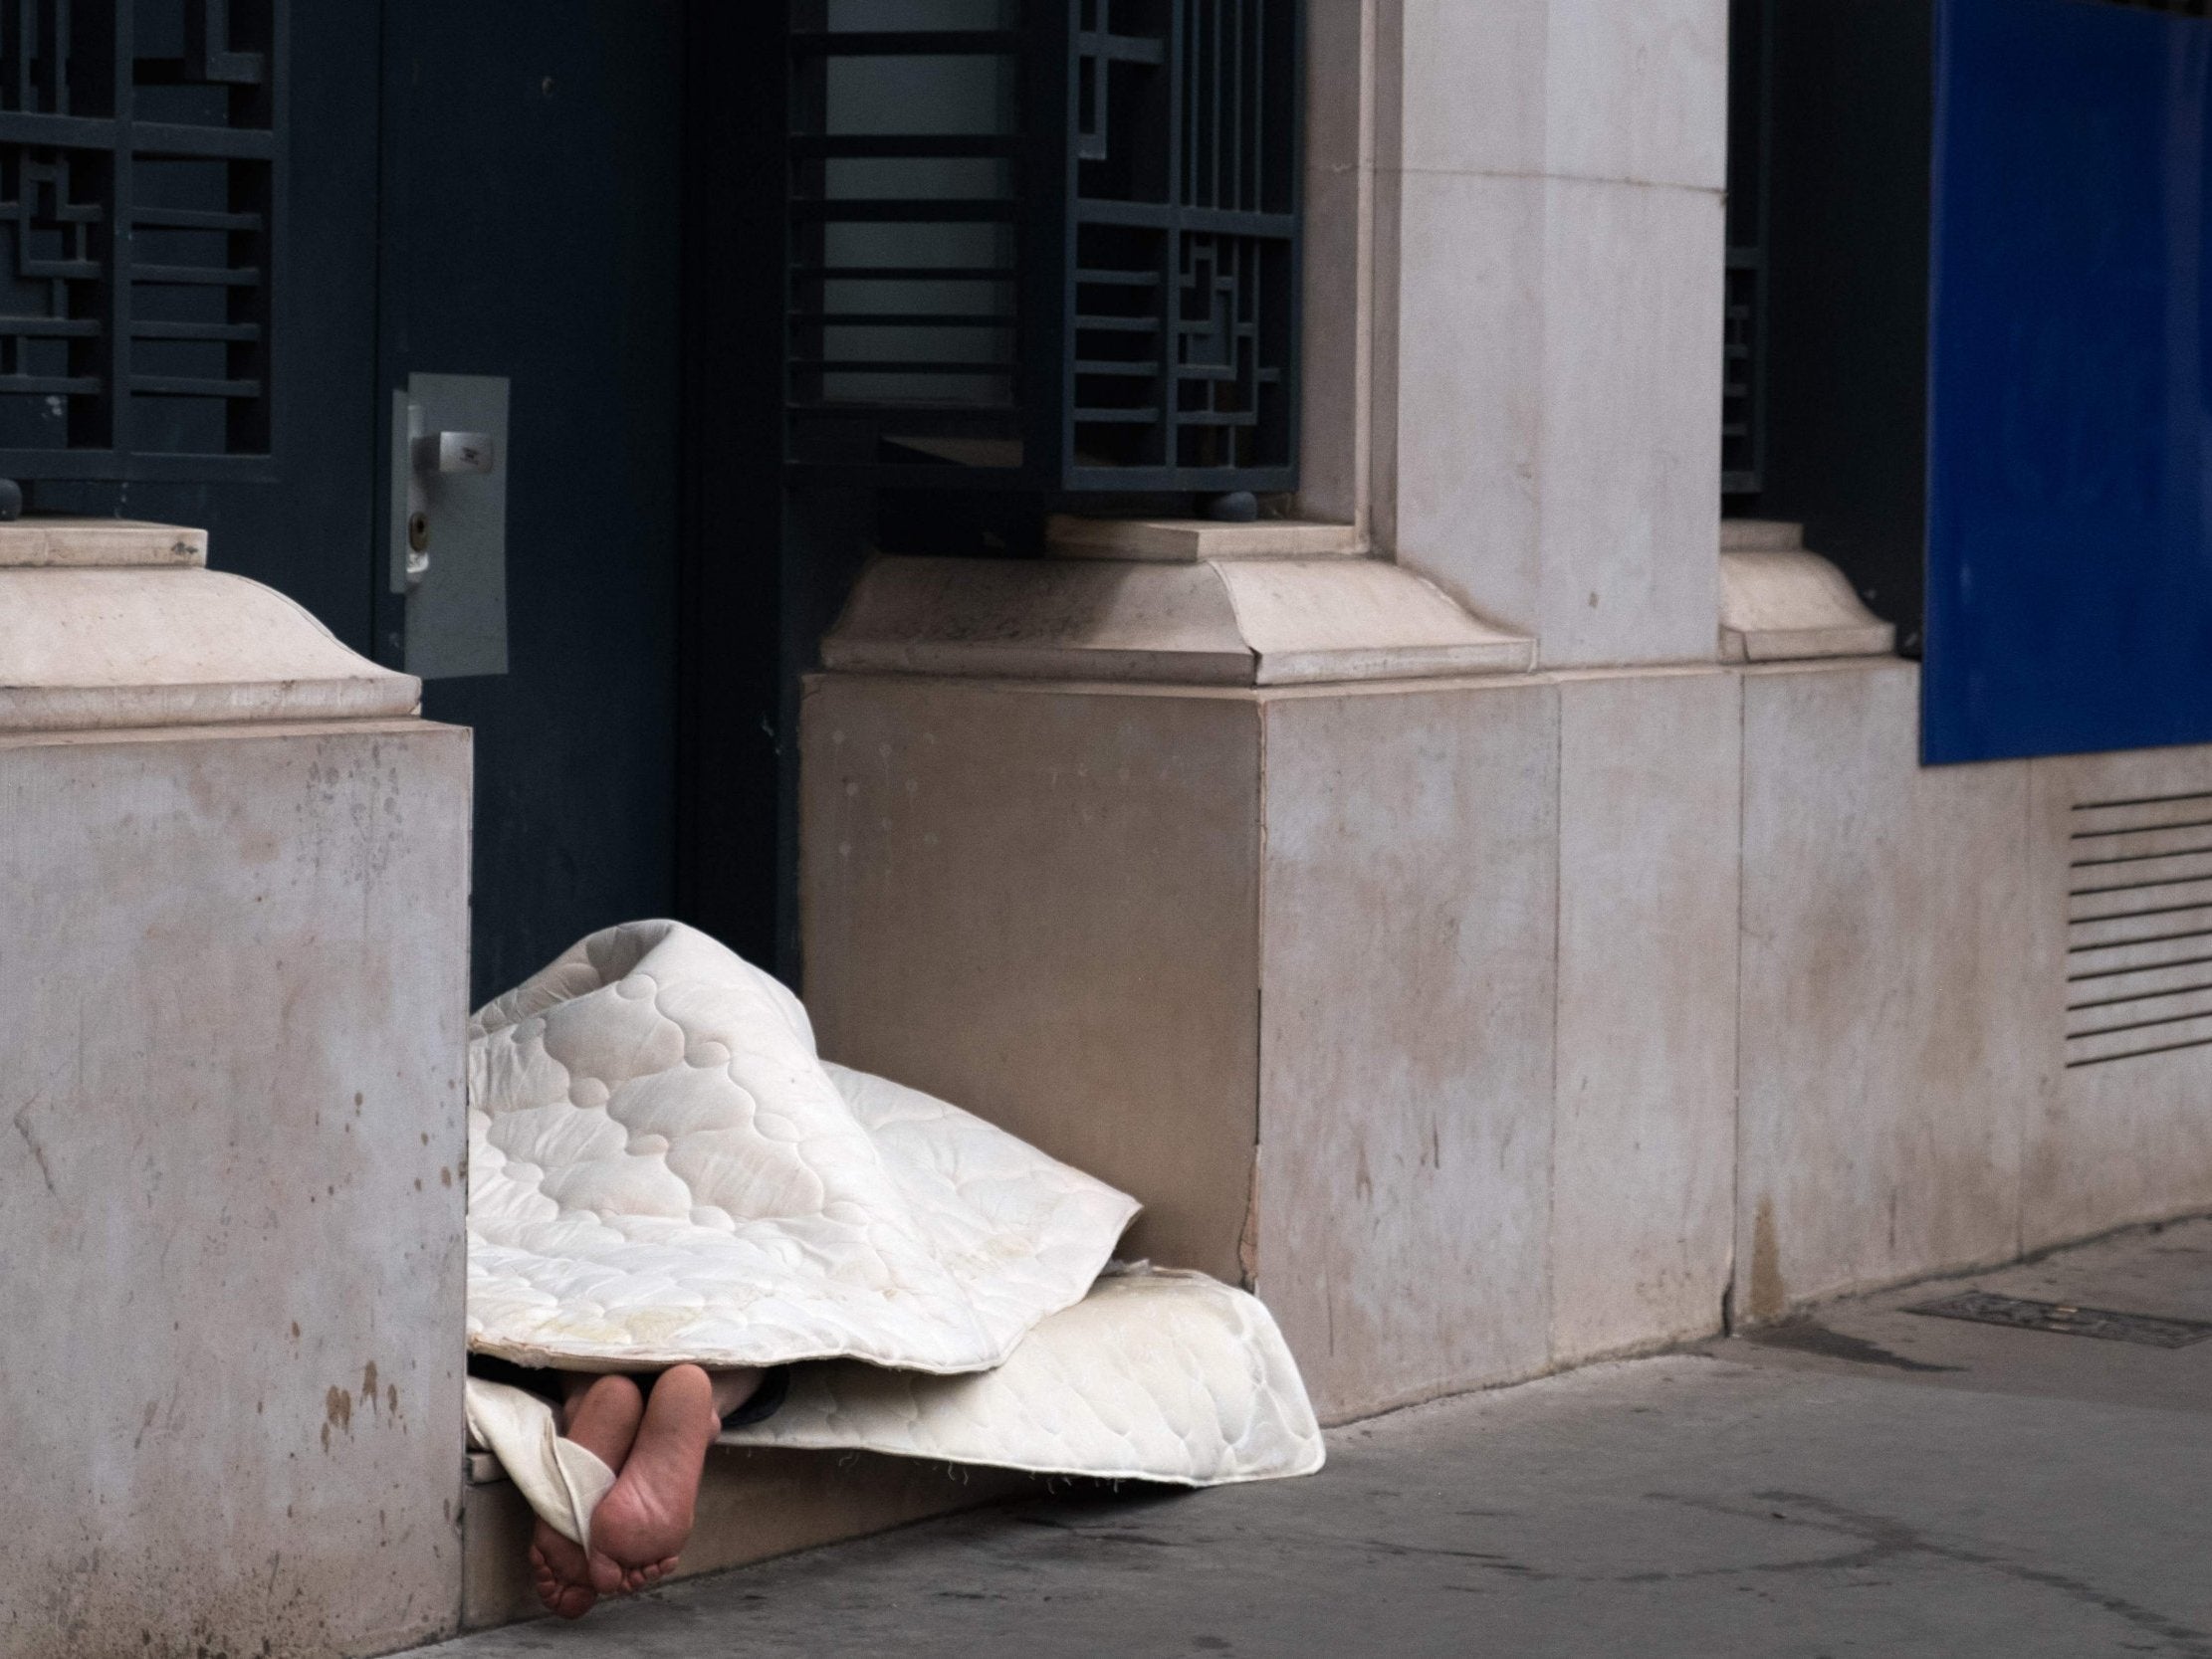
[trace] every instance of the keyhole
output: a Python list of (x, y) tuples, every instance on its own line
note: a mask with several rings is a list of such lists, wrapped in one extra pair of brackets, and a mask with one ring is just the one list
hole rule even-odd
[(410, 515), (407, 523), (407, 535), (409, 547), (416, 552), (427, 551), (430, 539), (430, 524), (425, 513), (415, 512)]

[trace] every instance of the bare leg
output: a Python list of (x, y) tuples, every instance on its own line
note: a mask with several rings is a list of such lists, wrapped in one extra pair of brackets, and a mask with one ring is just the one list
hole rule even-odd
[[(617, 1472), (627, 1459), (644, 1411), (643, 1396), (634, 1380), (620, 1375), (580, 1376), (565, 1378), (566, 1397), (561, 1412), (564, 1436), (583, 1446)], [(529, 1555), (535, 1588), (548, 1609), (564, 1618), (580, 1618), (599, 1598), (587, 1553), (541, 1520), (536, 1524)]]
[[(721, 1429), (716, 1384), (698, 1365), (684, 1364), (665, 1371), (653, 1385), (637, 1435), (616, 1484), (601, 1503), (592, 1523), (591, 1581), (604, 1593), (640, 1590), (671, 1572), (691, 1532), (706, 1450)], [(735, 1393), (740, 1403), (759, 1382), (756, 1372), (747, 1384), (732, 1383), (725, 1393)]]
[(758, 1390), (765, 1375), (764, 1369), (757, 1367), (708, 1371), (708, 1375), (713, 1389), (714, 1407), (718, 1420), (725, 1418), (748, 1402)]

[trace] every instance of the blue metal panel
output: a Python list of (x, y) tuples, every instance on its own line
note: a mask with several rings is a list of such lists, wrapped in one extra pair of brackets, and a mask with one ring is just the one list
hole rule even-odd
[(2206, 100), (2212, 24), (2082, 0), (1940, 0), (1932, 230), (1925, 759), (1940, 762), (2212, 740), (2212, 407), (2208, 407)]

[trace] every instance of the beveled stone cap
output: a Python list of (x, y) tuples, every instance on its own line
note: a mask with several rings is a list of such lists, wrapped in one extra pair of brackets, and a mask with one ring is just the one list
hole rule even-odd
[(1046, 523), (1047, 550), (1057, 558), (1193, 563), (1207, 560), (1360, 557), (1369, 551), (1365, 537), (1357, 525), (1303, 520), (1261, 519), (1243, 523), (1199, 519), (1121, 519), (1053, 514)]
[(1894, 654), (1895, 628), (1869, 610), (1847, 577), (1833, 563), (1804, 547), (1802, 525), (1777, 520), (1723, 519), (1721, 531), (1719, 656), (1724, 663), (1765, 662)]
[(843, 615), (822, 641), (823, 663), (831, 670), (983, 677), (1257, 686), (1524, 672), (1533, 664), (1533, 642), (1474, 617), (1417, 574), (1386, 561), (1353, 558), (1209, 560), (1198, 562), (894, 557), (879, 557), (863, 572)]
[(164, 567), (205, 566), (208, 533), (203, 529), (124, 519), (86, 518), (35, 518), (0, 523), (0, 569), (39, 567)]
[(185, 725), (377, 719), (410, 716), (420, 707), (420, 680), (382, 667), (346, 648), (310, 612), (276, 590), (237, 575), (205, 569), (207, 533), (197, 528), (102, 519), (27, 519), (0, 525), (0, 731), (53, 731)]

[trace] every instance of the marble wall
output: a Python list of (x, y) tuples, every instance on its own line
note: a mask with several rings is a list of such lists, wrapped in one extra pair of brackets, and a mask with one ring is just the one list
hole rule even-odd
[(1136, 688), (830, 674), (811, 684), (804, 713), (806, 988), (829, 1054), (935, 1089), (1128, 1188), (1149, 1205), (1132, 1250), (1254, 1285), (1276, 1311), (1325, 1415), (1336, 1418), (1719, 1331), (1725, 1318), (1770, 1321), (1846, 1291), (2013, 1257), (2024, 1249), (2212, 1204), (2212, 1046), (2067, 1068), (2068, 819), (2077, 802), (2212, 789), (2212, 749), (1927, 770), (1916, 763), (1918, 669), (1890, 658), (1812, 665), (1544, 674), (1271, 690)]
[(377, 1653), (452, 1630), (459, 1613), (470, 741), (467, 731), (408, 720), (0, 736), (0, 936), (7, 950), (0, 1047), (9, 1060), (0, 1111), (0, 1397), (8, 1408), (5, 1487), (17, 1527), (0, 1560), (0, 1654), (22, 1659)]
[(949, 1098), (1145, 1200), (1129, 1250), (1236, 1279), (1248, 1204), (1256, 1119), (1260, 765), (1257, 711), (1248, 695), (827, 674), (810, 683), (803, 710), (801, 896), (806, 1002), (825, 1056)]
[(1711, 671), (1561, 679), (1559, 981), (1551, 1186), (1551, 1361), (1560, 1363), (1702, 1333), (1714, 1326), (1729, 1279), (1734, 1188), (1740, 681)]
[(1640, 676), (1523, 676), (1267, 691), (1151, 690), (834, 674), (813, 681), (804, 708), (806, 991), (827, 1054), (933, 1089), (1124, 1186), (1148, 1204), (1130, 1250), (1255, 1285), (1278, 1314), (1325, 1414), (1339, 1419), (1708, 1329), (1718, 1321), (1731, 1252), (1738, 678), (1707, 670)]
[(2062, 972), (2039, 932), (2030, 849), (2029, 765), (1922, 768), (1917, 761), (1918, 668), (1906, 662), (1875, 659), (1840, 666), (1757, 669), (1744, 674), (1743, 932), (1737, 1228), (1739, 1305), (1748, 1319), (1770, 1319), (1807, 1300), (1941, 1269), (2002, 1260), (2017, 1252), (2023, 1127), (2030, 1104), (2047, 1087), (2056, 1029), (2042, 993)]
[(1259, 1175), (1251, 1275), (1284, 1329), (1323, 1414), (1344, 1417), (1543, 1368), (1549, 1333), (1549, 1231), (1558, 815), (1559, 691), (1542, 680), (1443, 689), (1336, 690), (1263, 701), (1265, 781), (1261, 826)]
[(830, 1053), (948, 1094), (1131, 1189), (1150, 1206), (1137, 1247), (1254, 1285), (1275, 1309), (1330, 1418), (1785, 1315), (1839, 1292), (1978, 1262), (2212, 1202), (2212, 1046), (2068, 1066), (2069, 823), (2081, 802), (2212, 788), (2212, 749), (1928, 770), (1917, 765), (1918, 668), (1886, 657), (1728, 670), (1716, 666), (1726, 0), (1347, 0), (1313, 10), (1303, 514), (1350, 523), (1474, 612), (1536, 638), (1534, 674), (1274, 690), (821, 675), (808, 687), (802, 730), (805, 982)]
[[(1522, 0), (1478, 7), (1455, 0), (1387, 0), (1374, 15), (1372, 507), (1379, 541), (1477, 612), (1538, 637), (1544, 667), (1710, 661), (1715, 604), (1726, 62), (1725, 0), (1665, 0), (1625, 8), (1595, 0)], [(1322, 426), (1317, 443), (1341, 442), (1338, 426)]]

